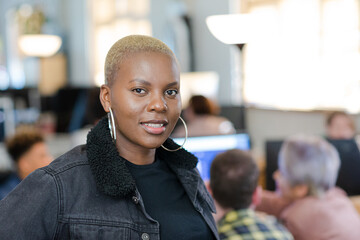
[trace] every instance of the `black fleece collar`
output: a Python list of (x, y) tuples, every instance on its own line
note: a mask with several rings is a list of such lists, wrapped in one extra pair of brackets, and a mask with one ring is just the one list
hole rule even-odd
[[(136, 188), (135, 181), (126, 165), (126, 160), (119, 155), (116, 147), (112, 140), (108, 125), (108, 118), (104, 117), (89, 133), (87, 137), (87, 154), (91, 170), (94, 176), (99, 190), (105, 194), (117, 198), (122, 198), (128, 196), (134, 192)], [(173, 168), (181, 168), (190, 170), (196, 167), (198, 161), (196, 157), (192, 154), (183, 149), (181, 149), (175, 152), (168, 152), (161, 147), (156, 150), (156, 152), (159, 158), (166, 161)], [(175, 149), (180, 147), (170, 138), (165, 141), (164, 146), (170, 149)]]

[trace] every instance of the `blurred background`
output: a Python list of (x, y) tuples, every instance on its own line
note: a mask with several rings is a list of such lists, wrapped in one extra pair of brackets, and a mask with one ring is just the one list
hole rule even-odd
[[(104, 79), (103, 67), (106, 54), (111, 45), (118, 39), (129, 34), (146, 34), (161, 39), (175, 52), (181, 65), (182, 97), (184, 108), (191, 95), (202, 94), (217, 102), (220, 107), (220, 114), (231, 120), (237, 131), (248, 133), (251, 140), (251, 148), (259, 162), (264, 159), (266, 141), (285, 137), (297, 133), (307, 133), (325, 135), (325, 121), (328, 111), (339, 110), (347, 112), (354, 117), (356, 125), (360, 125), (360, 0), (130, 0), (0, 0), (0, 142), (13, 133), (18, 124), (37, 124), (46, 135), (52, 154), (56, 157), (86, 139), (74, 140), (74, 133), (93, 123), (104, 113), (98, 101), (98, 90)], [(5, 151), (1, 143), (0, 163), (5, 164)], [(225, 15), (218, 18), (209, 18), (214, 15)]]

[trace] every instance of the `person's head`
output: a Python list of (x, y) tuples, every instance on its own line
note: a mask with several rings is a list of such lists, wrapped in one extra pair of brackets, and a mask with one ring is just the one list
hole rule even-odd
[(331, 139), (350, 139), (354, 137), (356, 132), (354, 120), (353, 121), (352, 117), (344, 112), (337, 111), (330, 114), (329, 114), (326, 121), (326, 125), (327, 137)]
[(257, 166), (250, 154), (238, 149), (232, 149), (217, 155), (212, 162), (210, 172), (210, 187), (213, 197), (222, 208), (227, 209), (242, 209), (250, 207), (254, 202), (256, 204), (254, 199), (258, 184), (259, 171)]
[(140, 146), (149, 149), (153, 149), (159, 147), (170, 135), (181, 113), (180, 82), (180, 72), (178, 63), (174, 54), (166, 44), (155, 38), (147, 36), (137, 35), (130, 35), (119, 40), (111, 47), (107, 55), (105, 65), (105, 84), (101, 86), (100, 99), (103, 107), (106, 112), (112, 110), (114, 117), (117, 137), (117, 141), (122, 146), (127, 144), (133, 146)]
[(217, 105), (212, 101), (204, 96), (200, 95), (194, 95), (189, 99), (188, 108), (192, 110), (194, 114), (199, 115), (217, 115), (219, 110)]
[(12, 158), (16, 165), (19, 177), (23, 179), (29, 174), (35, 170), (39, 168), (43, 167), (47, 165), (52, 161), (52, 157), (49, 153), (47, 146), (43, 137), (39, 131), (32, 127), (28, 126), (22, 126), (17, 128), (16, 133), (12, 136), (6, 139), (5, 143), (7, 151)]
[(307, 196), (321, 197), (326, 191), (335, 186), (336, 181), (340, 164), (339, 156), (337, 151), (332, 145), (322, 138), (317, 136), (295, 135), (286, 139), (281, 148), (279, 155), (278, 163), (279, 169), (274, 175), (277, 185), (278, 192), (284, 197), (292, 200), (301, 198)]

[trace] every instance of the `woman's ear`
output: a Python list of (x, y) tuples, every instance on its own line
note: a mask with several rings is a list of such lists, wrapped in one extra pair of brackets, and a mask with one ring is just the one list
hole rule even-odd
[(302, 198), (308, 195), (309, 191), (309, 187), (305, 184), (302, 184), (294, 186), (292, 190), (293, 192), (294, 197), (297, 199)]
[(109, 107), (111, 107), (110, 93), (110, 89), (108, 85), (104, 84), (100, 87), (100, 96), (99, 94), (100, 101), (102, 105), (105, 112), (109, 112)]

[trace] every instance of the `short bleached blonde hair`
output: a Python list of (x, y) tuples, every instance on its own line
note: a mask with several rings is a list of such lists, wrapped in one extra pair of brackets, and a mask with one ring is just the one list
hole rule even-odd
[(106, 57), (105, 64), (105, 84), (111, 85), (116, 74), (119, 68), (121, 63), (128, 57), (135, 53), (144, 52), (154, 52), (161, 53), (167, 55), (171, 58), (178, 64), (175, 54), (172, 51), (167, 45), (160, 40), (153, 37), (142, 35), (129, 35), (121, 39), (114, 43), (108, 52)]

